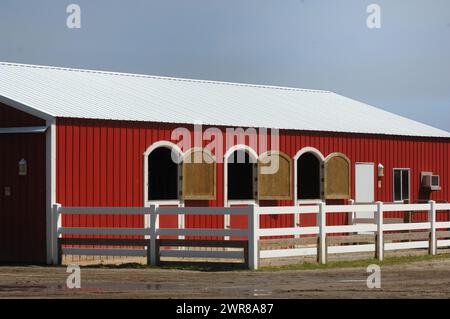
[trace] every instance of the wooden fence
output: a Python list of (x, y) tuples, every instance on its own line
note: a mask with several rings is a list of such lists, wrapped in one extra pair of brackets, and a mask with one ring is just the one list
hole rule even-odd
[[(294, 207), (261, 207), (254, 205), (243, 207), (159, 207), (155, 206), (135, 208), (73, 207), (63, 207), (59, 204), (53, 205), (53, 259), (55, 264), (60, 263), (63, 255), (130, 256), (146, 257), (149, 265), (159, 265), (162, 257), (240, 259), (251, 269), (257, 269), (260, 259), (315, 255), (320, 263), (326, 263), (328, 254), (374, 252), (378, 260), (383, 260), (385, 250), (427, 249), (431, 255), (435, 255), (438, 248), (450, 247), (450, 232), (446, 231), (450, 226), (450, 221), (436, 221), (436, 214), (440, 211), (450, 212), (450, 204), (438, 204), (431, 201), (425, 204), (385, 204), (378, 202), (371, 204), (333, 205), (320, 204)], [(159, 228), (159, 218), (162, 215), (248, 215), (248, 229)], [(61, 227), (62, 215), (71, 215), (95, 214), (141, 215), (147, 216), (145, 226), (141, 228), (107, 228)], [(317, 225), (309, 227), (259, 228), (260, 215), (279, 215), (280, 214), (317, 214)], [(326, 225), (326, 215), (332, 213), (346, 213), (353, 214), (359, 212), (375, 212), (373, 223), (350, 225)], [(423, 222), (403, 223), (385, 223), (384, 212), (394, 212), (423, 213), (428, 212), (428, 220)], [(271, 249), (270, 240), (260, 240), (264, 236), (283, 236), (281, 248)], [(188, 237), (219, 237), (223, 240), (196, 240), (184, 239)], [(198, 247), (220, 247), (220, 250), (199, 250)], [(224, 240), (231, 237), (246, 237), (244, 241)], [(88, 245), (97, 246), (110, 246), (113, 248), (84, 248)], [(98, 237), (125, 236), (129, 238), (100, 238)], [(179, 239), (165, 240), (165, 236), (174, 236)], [(373, 236), (373, 243), (367, 243), (369, 236)], [(173, 249), (161, 249), (162, 246), (176, 247)], [(74, 249), (71, 245), (79, 246)]]

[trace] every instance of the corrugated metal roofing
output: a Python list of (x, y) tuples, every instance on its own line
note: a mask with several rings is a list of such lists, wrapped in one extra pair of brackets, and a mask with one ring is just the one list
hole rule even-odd
[(0, 63), (0, 96), (19, 103), (54, 117), (82, 118), (181, 123), (202, 123), (206, 125), (217, 125), (247, 127), (258, 127), (303, 130), (436, 137), (450, 137), (450, 133), (385, 111), (331, 92), (315, 90), (185, 79), (121, 73), (8, 63)]

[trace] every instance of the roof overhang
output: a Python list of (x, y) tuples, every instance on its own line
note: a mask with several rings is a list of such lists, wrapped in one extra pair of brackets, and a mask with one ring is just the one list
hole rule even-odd
[(20, 134), (45, 133), (48, 127), (49, 126), (35, 126), (33, 127), (16, 127), (4, 128), (0, 128), (0, 134)]
[(55, 121), (55, 117), (47, 113), (41, 111), (34, 108), (21, 103), (15, 100), (10, 99), (2, 95), (0, 95), (0, 102), (20, 111), (24, 112), (31, 115), (42, 119), (47, 121), (48, 122), (53, 122)]

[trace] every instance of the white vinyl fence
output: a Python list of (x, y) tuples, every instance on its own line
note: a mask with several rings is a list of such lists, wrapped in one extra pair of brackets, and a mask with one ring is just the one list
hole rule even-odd
[[(450, 211), (450, 204), (438, 204), (432, 201), (425, 204), (385, 204), (378, 202), (373, 204), (329, 205), (324, 204), (292, 207), (261, 207), (254, 205), (243, 207), (160, 207), (154, 206), (143, 208), (110, 208), (62, 207), (56, 203), (53, 209), (54, 222), (53, 247), (53, 263), (60, 263), (62, 254), (108, 256), (146, 256), (150, 265), (157, 265), (160, 257), (236, 258), (243, 258), (250, 269), (258, 269), (259, 259), (315, 255), (320, 263), (327, 263), (327, 254), (374, 252), (378, 260), (383, 260), (384, 251), (393, 250), (428, 248), (430, 254), (435, 255), (438, 248), (450, 247), (450, 233), (438, 230), (450, 228), (450, 221), (436, 222), (437, 211)], [(248, 215), (248, 229), (159, 228), (159, 215)], [(143, 215), (146, 222), (143, 228), (107, 228), (61, 227), (61, 216), (70, 214), (83, 215), (115, 214), (124, 215)], [(185, 236), (228, 237), (246, 237), (247, 241), (242, 245), (243, 251), (234, 250), (241, 245), (234, 245), (234, 240), (203, 240), (195, 244), (199, 247), (229, 247), (234, 249), (210, 250), (197, 250), (183, 249), (161, 250), (159, 245), (164, 242), (159, 236), (176, 236), (183, 239)], [(317, 225), (311, 227), (259, 228), (260, 215), (317, 214)], [(366, 224), (332, 226), (326, 224), (326, 215), (332, 213), (354, 213), (357, 212), (375, 212), (375, 222)], [(305, 234), (316, 238), (314, 244), (289, 246), (283, 249), (258, 249), (264, 241), (259, 238), (263, 236), (285, 236), (305, 238)], [(428, 221), (409, 223), (384, 223), (384, 212), (399, 212), (422, 213), (428, 211)], [(360, 244), (328, 245), (328, 239), (332, 239), (334, 235), (370, 234), (375, 235), (373, 244)], [(424, 240), (392, 242), (385, 242), (384, 237), (389, 236), (386, 232), (398, 232), (401, 231), (417, 231), (428, 232), (429, 236)], [(103, 235), (117, 235), (134, 236), (139, 239), (87, 238), (71, 239), (63, 235), (81, 235), (85, 237)], [(64, 245), (131, 246), (136, 248), (66, 248)], [(182, 239), (178, 241), (179, 246), (194, 241)], [(178, 246), (173, 239), (170, 245)], [(186, 244), (187, 249), (193, 245)]]

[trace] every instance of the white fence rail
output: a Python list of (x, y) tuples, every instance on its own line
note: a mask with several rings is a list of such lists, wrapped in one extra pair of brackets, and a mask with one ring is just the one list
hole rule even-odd
[[(155, 265), (160, 257), (245, 258), (250, 269), (257, 269), (259, 259), (315, 255), (320, 263), (327, 263), (327, 254), (374, 252), (378, 259), (383, 260), (385, 251), (407, 249), (428, 248), (431, 255), (435, 255), (438, 248), (450, 247), (450, 239), (437, 239), (437, 230), (450, 228), (450, 221), (436, 222), (436, 214), (440, 211), (450, 211), (450, 204), (438, 204), (431, 201), (426, 204), (385, 204), (378, 202), (373, 204), (329, 205), (324, 204), (292, 207), (261, 207), (254, 205), (243, 207), (159, 207), (155, 206), (139, 208), (66, 207), (56, 204), (53, 209), (54, 224), (53, 257), (55, 263), (60, 262), (61, 254), (132, 256), (147, 256), (149, 264)], [(248, 241), (247, 249), (242, 252), (226, 250), (220, 251), (180, 250), (160, 250), (157, 242), (161, 236), (181, 236), (232, 237), (246, 237)], [(160, 215), (248, 215), (248, 229), (158, 228)], [(82, 215), (110, 214), (116, 215), (148, 215), (148, 226), (137, 228), (114, 228), (62, 227), (61, 221), (62, 215)], [(136, 236), (144, 239), (130, 241), (130, 245), (138, 248), (67, 248), (60, 244), (65, 235), (115, 235)], [(259, 228), (260, 216), (278, 214), (317, 214), (317, 225), (308, 227)], [(317, 244), (290, 248), (263, 250), (259, 249), (260, 237), (267, 236), (277, 236), (290, 237), (308, 235), (317, 237)], [(374, 224), (342, 225), (326, 225), (326, 214), (335, 213), (371, 212), (375, 213)], [(428, 220), (414, 223), (384, 223), (385, 212), (428, 212)], [(327, 240), (337, 234), (374, 234), (374, 244), (330, 245)], [(429, 232), (429, 240), (401, 242), (384, 242), (385, 232), (414, 231), (418, 230)], [(104, 239), (105, 244), (99, 239), (91, 241), (85, 239), (86, 243), (96, 242), (101, 246), (105, 245), (128, 246), (126, 240), (114, 239)]]
[[(257, 244), (245, 245), (247, 249), (243, 251), (204, 251), (183, 249), (179, 250), (160, 250), (156, 241), (163, 236), (175, 236), (180, 238), (185, 236), (206, 237), (240, 237), (255, 238), (250, 236), (253, 231), (249, 229), (236, 229), (164, 228), (159, 228), (159, 216), (164, 215), (244, 215), (252, 217), (256, 215), (255, 206), (234, 208), (218, 207), (158, 207), (154, 205), (150, 207), (138, 208), (116, 207), (112, 208), (98, 207), (66, 207), (56, 204), (53, 208), (54, 225), (53, 256), (54, 263), (61, 263), (61, 255), (68, 254), (79, 255), (114, 256), (147, 256), (149, 264), (156, 265), (160, 257), (221, 258), (241, 258), (247, 261), (250, 268), (256, 268), (254, 261), (249, 259), (247, 255), (257, 256), (257, 252), (253, 251), (251, 247), (257, 247)], [(100, 214), (115, 215), (140, 215), (149, 216), (149, 225), (145, 227), (128, 228), (92, 227), (62, 227), (62, 215), (98, 215)], [(78, 240), (66, 240), (65, 245), (63, 239), (66, 235), (90, 235), (98, 237), (104, 235), (113, 236), (117, 235), (128, 236), (136, 236), (146, 238), (143, 240), (134, 240), (97, 239), (86, 240), (82, 238)], [(67, 248), (68, 245), (84, 246), (88, 245), (101, 246), (109, 245), (120, 246), (139, 246), (139, 248)], [(231, 247), (237, 246), (231, 243)]]

